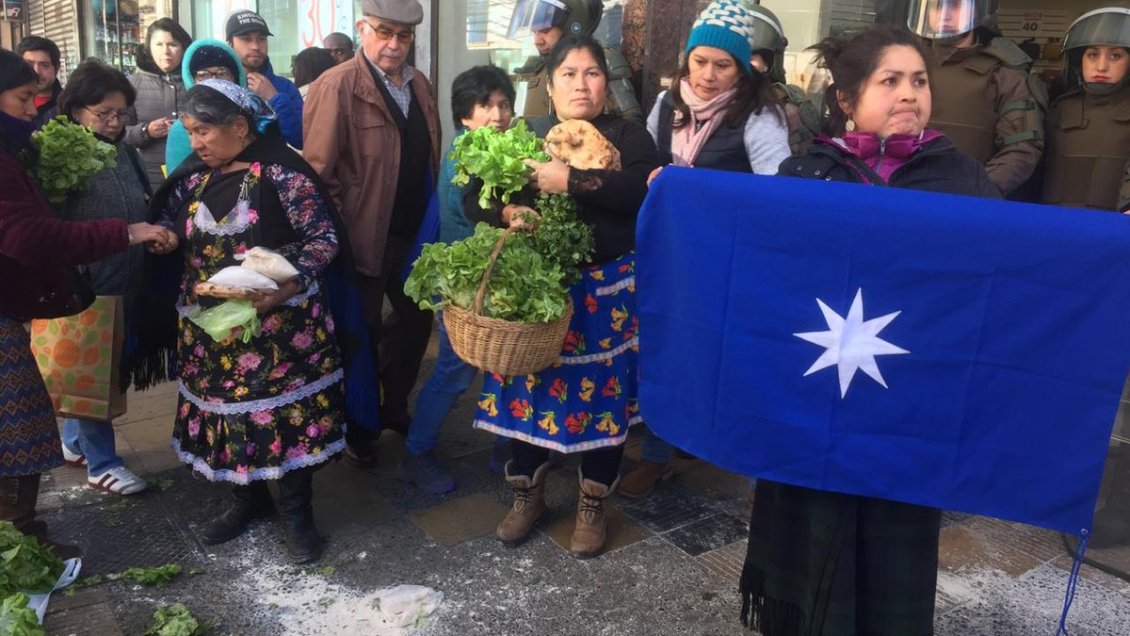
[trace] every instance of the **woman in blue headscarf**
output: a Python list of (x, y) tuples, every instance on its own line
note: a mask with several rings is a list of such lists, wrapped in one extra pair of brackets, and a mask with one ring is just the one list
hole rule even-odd
[[(162, 223), (178, 236), (184, 270), (177, 307), (180, 315), (177, 348), (180, 394), (172, 445), (182, 460), (207, 479), (234, 483), (230, 506), (198, 532), (205, 543), (220, 543), (238, 537), (252, 520), (274, 512), (266, 481), (277, 480), (288, 554), (295, 562), (306, 563), (320, 557), (321, 540), (313, 524), (311, 505), (312, 471), (344, 448), (344, 376), (342, 358), (326, 291), (326, 271), (339, 252), (339, 236), (332, 204), (310, 168), (284, 144), (270, 107), (247, 89), (226, 81), (208, 78), (188, 91), (180, 116), (195, 156), (185, 161), (154, 199)], [(198, 295), (194, 287), (225, 267), (239, 264), (235, 257), (258, 245), (280, 252), (298, 271), (298, 276), (256, 302), (262, 333), (252, 336), (238, 327), (218, 342), (189, 318), (194, 312), (219, 304), (221, 300)]]

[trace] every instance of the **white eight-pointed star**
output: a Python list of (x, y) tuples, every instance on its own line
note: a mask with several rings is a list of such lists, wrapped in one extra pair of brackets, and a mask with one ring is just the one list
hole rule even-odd
[(879, 332), (892, 322), (902, 311), (898, 311), (864, 322), (862, 290), (859, 288), (845, 319), (834, 311), (818, 298), (817, 302), (829, 327), (829, 331), (817, 332), (795, 333), (796, 337), (821, 346), (826, 349), (806, 372), (805, 377), (830, 366), (837, 365), (841, 397), (845, 397), (852, 380), (859, 369), (886, 389), (887, 385), (878, 368), (875, 357), (881, 355), (905, 354), (909, 352), (878, 337)]

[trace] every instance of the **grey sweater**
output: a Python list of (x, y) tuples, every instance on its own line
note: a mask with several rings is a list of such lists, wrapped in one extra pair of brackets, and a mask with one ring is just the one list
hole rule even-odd
[[(117, 145), (118, 152), (116, 166), (98, 172), (90, 178), (88, 190), (80, 194), (72, 194), (57, 210), (60, 217), (70, 220), (90, 220), (114, 218), (121, 218), (132, 224), (146, 219), (147, 204), (139, 169), (140, 161), (136, 167), (132, 161), (138, 160), (135, 150), (121, 141)], [(108, 257), (89, 266), (88, 270), (94, 292), (99, 295), (117, 295), (134, 296), (140, 286), (144, 252), (142, 246), (133, 246), (126, 251)], [(130, 158), (129, 153), (134, 153), (134, 160)]]
[(166, 138), (153, 139), (144, 134), (144, 127), (153, 120), (169, 117), (174, 117), (185, 91), (183, 80), (179, 68), (170, 74), (161, 74), (140, 69), (128, 79), (138, 94), (129, 116), (124, 137), (125, 142), (137, 148), (142, 156), (152, 191), (156, 191), (164, 180), (160, 167), (165, 163)]

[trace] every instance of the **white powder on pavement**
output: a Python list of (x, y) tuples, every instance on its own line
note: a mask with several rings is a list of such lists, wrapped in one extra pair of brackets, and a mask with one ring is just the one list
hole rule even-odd
[[(942, 609), (935, 621), (937, 636), (986, 636), (1000, 634), (1054, 634), (1058, 627), (1069, 575), (1065, 570), (1044, 563), (1016, 579), (999, 570), (965, 569), (954, 572), (939, 571), (938, 591), (956, 604)], [(1099, 585), (1081, 577), (1068, 618), (1067, 626), (1072, 636), (1126, 636), (1130, 631), (1130, 598), (1110, 587)]]
[[(242, 574), (234, 583), (236, 593), (249, 600), (251, 612), (280, 627), (280, 634), (287, 636), (323, 636), (329, 634), (364, 634), (368, 636), (403, 636), (409, 631), (393, 625), (381, 616), (379, 600), (382, 590), (360, 591), (333, 581), (333, 574), (324, 574), (326, 565), (320, 563), (305, 568), (278, 562), (278, 542), (258, 536), (253, 532), (241, 552)], [(427, 624), (432, 619), (423, 616), (417, 623), (418, 627)], [(361, 553), (353, 557), (359, 561), (368, 555)], [(263, 543), (271, 544), (264, 549)]]

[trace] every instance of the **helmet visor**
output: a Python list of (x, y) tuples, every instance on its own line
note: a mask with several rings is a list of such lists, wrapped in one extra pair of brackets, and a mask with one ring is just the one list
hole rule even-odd
[(910, 30), (922, 37), (929, 39), (944, 39), (960, 36), (973, 30), (987, 20), (991, 15), (994, 3), (974, 0), (911, 0), (907, 25)]
[(562, 26), (569, 14), (569, 7), (561, 0), (518, 0), (514, 9), (507, 37), (511, 39), (517, 38), (527, 32), (539, 31), (556, 26)]
[(1067, 30), (1062, 47), (1064, 51), (1084, 47), (1100, 45), (1125, 47), (1130, 48), (1130, 9), (1118, 7), (1109, 7), (1086, 13), (1075, 21)]
[(783, 52), (787, 46), (787, 42), (780, 24), (772, 17), (756, 11), (750, 11), (753, 22), (753, 32), (750, 38), (751, 49), (755, 51), (760, 50), (768, 50), (778, 52)]

